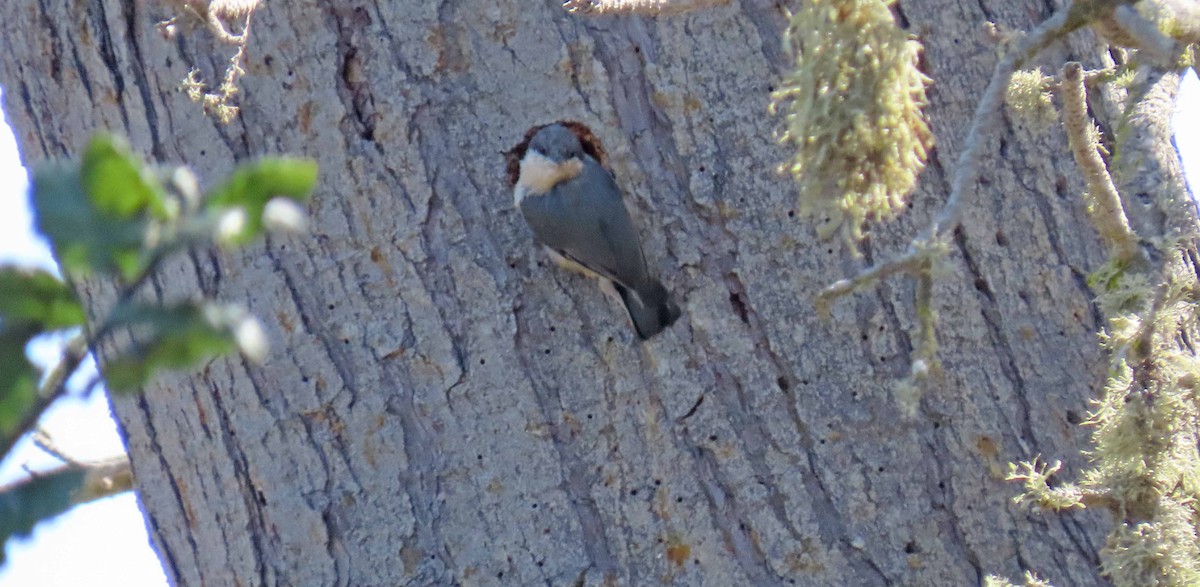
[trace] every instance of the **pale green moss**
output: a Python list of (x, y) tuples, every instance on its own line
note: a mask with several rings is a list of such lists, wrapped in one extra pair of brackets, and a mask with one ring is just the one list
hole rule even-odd
[(1056, 114), (1052, 104), (1051, 94), (1049, 88), (1051, 78), (1043, 73), (1040, 68), (1032, 70), (1018, 71), (1014, 73), (1007, 88), (1006, 101), (1010, 108), (1019, 114), (1029, 117), (1038, 122), (1047, 123), (1055, 118)]
[(1092, 467), (1084, 472), (1080, 484), (1056, 484), (1053, 490), (1047, 480), (1059, 470), (1035, 462), (1012, 465), (1010, 479), (1024, 481), (1026, 490), (1017, 500), (1057, 510), (1083, 506), (1105, 508), (1113, 515), (1114, 527), (1102, 552), (1102, 571), (1119, 587), (1153, 585), (1176, 587), (1200, 585), (1200, 539), (1196, 536), (1200, 518), (1200, 363), (1193, 348), (1199, 332), (1200, 315), (1197, 311), (1197, 283), (1190, 255), (1182, 245), (1166, 251), (1165, 267), (1156, 284), (1147, 275), (1110, 263), (1091, 275), (1088, 284), (1097, 291), (1097, 303), (1108, 318), (1101, 345), (1112, 355), (1107, 386), (1084, 423), (1093, 429)]
[(933, 140), (922, 110), (926, 103), (925, 86), (929, 80), (918, 69), (920, 44), (896, 25), (885, 0), (812, 0), (791, 16), (785, 45), (795, 59), (795, 69), (785, 76), (781, 88), (772, 94), (772, 112), (784, 111), (786, 123), (779, 141), (796, 149), (793, 158), (781, 167), (798, 181), (801, 213), (826, 219), (819, 231), (824, 239), (839, 228), (851, 243), (861, 240), (866, 221), (892, 219), (903, 209), (927, 158)]

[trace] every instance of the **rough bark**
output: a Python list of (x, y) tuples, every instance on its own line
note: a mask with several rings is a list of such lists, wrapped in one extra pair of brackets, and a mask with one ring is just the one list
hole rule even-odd
[[(924, 44), (938, 147), (908, 216), (874, 232), (862, 261), (836, 243), (814, 242), (812, 225), (793, 216), (795, 191), (771, 169), (786, 156), (773, 143), (766, 95), (786, 64), (779, 40), (785, 24), (777, 2), (756, 0), (674, 18), (579, 18), (553, 2), (267, 2), (255, 15), (238, 120), (223, 127), (175, 90), (193, 64), (218, 79), (229, 53), (199, 29), (167, 42), (153, 28), (164, 9), (133, 0), (4, 3), (0, 8), (0, 83), (26, 164), (73, 153), (95, 129), (117, 129), (154, 160), (189, 163), (210, 183), (255, 154), (290, 153), (316, 157), (323, 171), (308, 238), (275, 239), (241, 254), (199, 249), (164, 269), (154, 293), (167, 298), (198, 290), (247, 305), (265, 321), (275, 345), (266, 366), (219, 360), (192, 376), (166, 377), (139, 396), (114, 398), (151, 534), (172, 582), (184, 585), (602, 584), (759, 585), (967, 585), (1030, 568), (1059, 585), (1094, 585), (1106, 518), (1089, 512), (1039, 516), (1013, 505), (1004, 463), (1037, 455), (1079, 455), (1088, 435), (1078, 424), (1102, 384), (1105, 364), (1095, 341), (1099, 321), (1084, 277), (1104, 256), (1083, 211), (1079, 182), (1061, 130), (1010, 117), (935, 285), (944, 376), (924, 395), (917, 418), (902, 418), (891, 389), (910, 367), (913, 285), (902, 278), (836, 303), (827, 322), (812, 311), (812, 294), (868, 262), (898, 252), (941, 205), (973, 108), (997, 54), (982, 23), (1026, 30), (1052, 10), (1046, 3), (910, 0), (897, 6)], [(662, 336), (640, 346), (618, 309), (588, 280), (550, 267), (511, 205), (501, 154), (531, 125), (563, 118), (581, 119), (599, 134), (640, 221), (649, 260), (682, 302), (685, 317)], [(1044, 57), (1051, 70), (1068, 57), (1095, 67), (1100, 50), (1081, 34)], [(103, 309), (108, 289), (93, 286), (91, 303)]]

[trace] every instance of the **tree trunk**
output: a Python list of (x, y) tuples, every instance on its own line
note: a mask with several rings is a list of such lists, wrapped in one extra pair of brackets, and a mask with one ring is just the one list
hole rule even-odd
[[(185, 585), (642, 585), (971, 585), (990, 572), (1015, 577), (1026, 568), (1059, 585), (1095, 585), (1107, 517), (1100, 513), (1036, 514), (1015, 505), (1005, 463), (1041, 454), (1067, 457), (1067, 478), (1081, 469), (1088, 431), (1078, 425), (1102, 386), (1106, 363), (1096, 344), (1099, 319), (1085, 278), (1105, 257), (1083, 210), (1080, 183), (1060, 129), (1010, 115), (934, 285), (943, 375), (923, 394), (916, 417), (903, 416), (893, 388), (910, 370), (914, 326), (913, 283), (902, 276), (835, 303), (830, 320), (817, 317), (811, 302), (818, 289), (902, 250), (942, 204), (973, 110), (999, 52), (983, 29), (989, 19), (1007, 30), (1030, 28), (1049, 14), (1046, 2), (904, 1), (897, 8), (924, 43), (937, 147), (907, 216), (874, 231), (859, 260), (837, 242), (816, 242), (812, 222), (795, 215), (795, 188), (772, 169), (788, 155), (774, 143), (767, 95), (789, 63), (780, 43), (786, 20), (777, 1), (753, 0), (671, 18), (573, 17), (553, 2), (266, 2), (254, 16), (239, 119), (221, 126), (176, 89), (193, 65), (218, 81), (232, 52), (200, 28), (166, 41), (154, 28), (168, 8), (134, 0), (2, 3), (0, 85), (27, 164), (72, 154), (97, 129), (121, 131), (150, 159), (190, 164), (209, 186), (241, 161), (271, 152), (315, 157), (323, 175), (311, 209), (311, 235), (275, 240), (240, 253), (198, 249), (162, 270), (154, 292), (167, 299), (198, 291), (248, 305), (265, 323), (274, 345), (265, 366), (219, 359), (194, 374), (162, 377), (140, 395), (114, 397), (151, 535), (173, 583)], [(683, 318), (659, 337), (639, 345), (621, 310), (585, 278), (552, 267), (513, 208), (502, 155), (531, 125), (576, 118), (597, 132), (639, 222), (649, 263), (681, 302)], [(1087, 33), (1078, 33), (1038, 60), (1052, 69), (1069, 57), (1095, 67), (1102, 52)], [(89, 289), (95, 313), (108, 306), (108, 288)]]

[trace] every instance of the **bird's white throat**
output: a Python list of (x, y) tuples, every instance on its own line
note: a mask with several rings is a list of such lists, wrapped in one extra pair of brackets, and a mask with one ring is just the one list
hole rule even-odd
[(517, 207), (527, 195), (542, 195), (548, 192), (559, 183), (575, 178), (582, 172), (583, 164), (578, 158), (572, 158), (560, 164), (535, 151), (531, 150), (521, 159), (518, 180), (514, 190), (514, 203)]

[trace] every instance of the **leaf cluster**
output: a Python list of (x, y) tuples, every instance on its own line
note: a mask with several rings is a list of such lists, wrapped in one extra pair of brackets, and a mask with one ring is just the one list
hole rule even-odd
[[(193, 246), (246, 244), (271, 227), (297, 229), (303, 224), (299, 206), (315, 187), (317, 168), (313, 161), (288, 158), (267, 158), (239, 167), (228, 179), (202, 197), (192, 172), (182, 167), (150, 165), (135, 156), (123, 140), (102, 134), (92, 139), (78, 160), (43, 164), (34, 171), (31, 192), (39, 230), (48, 237), (65, 280), (45, 271), (0, 267), (0, 440), (6, 457), (18, 439), (35, 426), (39, 416), (53, 400), (65, 393), (65, 381), (78, 368), (88, 349), (123, 331), (130, 342), (112, 352), (100, 369), (112, 390), (137, 391), (159, 370), (187, 368), (205, 360), (237, 350), (255, 361), (266, 357), (266, 339), (256, 319), (240, 307), (201, 298), (175, 302), (144, 301), (136, 294), (161, 262), (172, 254)], [(83, 474), (67, 471), (38, 476), (0, 489), (0, 545), (11, 535), (27, 533), (38, 520), (60, 513), (74, 504)], [(86, 277), (110, 280), (119, 284), (118, 300), (101, 321), (89, 324), (73, 284)], [(73, 330), (87, 333), (74, 335), (58, 367), (43, 374), (26, 358), (25, 348), (34, 337)]]

